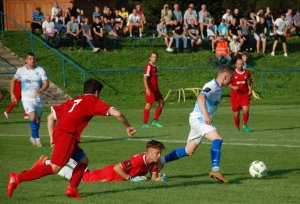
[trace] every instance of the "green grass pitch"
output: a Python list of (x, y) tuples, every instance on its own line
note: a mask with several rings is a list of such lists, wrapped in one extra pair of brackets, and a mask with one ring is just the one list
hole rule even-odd
[[(65, 192), (68, 181), (58, 176), (48, 176), (39, 180), (23, 183), (16, 189), (12, 198), (7, 198), (6, 194), (7, 176), (10, 171), (19, 172), (30, 167), (42, 154), (50, 156), (51, 149), (49, 145), (45, 120), (47, 112), (43, 116), (44, 120), (40, 130), (43, 148), (32, 147), (28, 140), (30, 135), (28, 122), (23, 119), (20, 109), (7, 120), (2, 116), (0, 120), (0, 186), (1, 192), (0, 203), (118, 203), (297, 203), (300, 199), (300, 158), (300, 142), (299, 138), (300, 126), (300, 105), (256, 105), (251, 107), (249, 126), (254, 130), (249, 134), (235, 131), (230, 106), (222, 104), (213, 121), (213, 122), (225, 140), (222, 148), (221, 167), (223, 173), (231, 182), (227, 185), (219, 183), (208, 176), (210, 169), (210, 143), (205, 141), (198, 148), (195, 155), (166, 165), (162, 171), (168, 176), (168, 181), (164, 183), (157, 183), (149, 181), (142, 183), (121, 182), (107, 183), (80, 183), (81, 200), (72, 200), (66, 197)], [(163, 128), (141, 129), (142, 109), (121, 109), (138, 131), (135, 137), (131, 139), (127, 139), (124, 127), (113, 118), (95, 117), (83, 133), (81, 146), (85, 151), (90, 159), (90, 168), (94, 169), (126, 159), (145, 150), (145, 142), (151, 139), (163, 141), (166, 146), (163, 155), (177, 147), (184, 146), (189, 129), (188, 116), (193, 107), (193, 103), (189, 101), (185, 108), (177, 105), (167, 105), (162, 114), (161, 121)], [(263, 160), (267, 165), (269, 172), (267, 177), (260, 179), (251, 178), (248, 172), (249, 165), (254, 160)]]

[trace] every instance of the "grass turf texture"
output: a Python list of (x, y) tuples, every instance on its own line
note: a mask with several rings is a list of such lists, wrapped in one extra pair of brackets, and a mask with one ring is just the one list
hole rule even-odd
[[(23, 183), (15, 190), (13, 198), (7, 199), (5, 192), (7, 181), (7, 176), (10, 171), (19, 172), (30, 167), (42, 154), (50, 156), (50, 149), (48, 142), (46, 123), (42, 122), (41, 129), (43, 148), (32, 147), (28, 140), (30, 135), (28, 121), (22, 120), (22, 111), (12, 114), (10, 120), (1, 119), (0, 124), (0, 152), (1, 175), (0, 186), (1, 192), (0, 203), (67, 203), (71, 202), (98, 203), (216, 203), (297, 203), (300, 198), (299, 185), (300, 173), (299, 160), (300, 148), (299, 133), (300, 109), (299, 105), (284, 105), (252, 106), (249, 125), (254, 130), (249, 134), (235, 131), (230, 107), (222, 104), (213, 121), (215, 125), (224, 138), (224, 144), (222, 148), (221, 167), (223, 173), (231, 181), (227, 186), (207, 177), (210, 170), (210, 143), (206, 142), (200, 145), (194, 156), (177, 161), (166, 165), (162, 172), (168, 176), (168, 181), (164, 183), (157, 183), (148, 181), (143, 183), (120, 182), (110, 183), (81, 183), (80, 192), (83, 198), (79, 201), (71, 200), (66, 197), (64, 193), (68, 182), (59, 176), (49, 176), (35, 181)], [(153, 139), (164, 141), (166, 149), (162, 155), (178, 147), (184, 146), (189, 129), (188, 122), (188, 116), (192, 108), (166, 107), (160, 121), (165, 128), (138, 129), (137, 135), (131, 140), (126, 139), (124, 127), (113, 118), (95, 117), (83, 133), (81, 146), (86, 152), (90, 159), (90, 168), (94, 169), (126, 159), (138, 153), (143, 152), (146, 141)], [(267, 165), (270, 174), (265, 178), (261, 179), (251, 178), (248, 172), (249, 164), (255, 160), (263, 160)], [(138, 117), (142, 114), (140, 109), (127, 109), (123, 111), (135, 127), (139, 127), (141, 123)]]
[[(61, 52), (88, 70), (118, 69), (119, 70), (131, 68), (136, 69), (143, 69), (148, 60), (149, 49), (148, 42), (137, 42), (137, 46), (134, 50), (130, 48), (130, 43), (123, 42), (124, 48), (104, 53), (93, 54), (90, 49), (71, 51), (67, 48), (59, 48)], [(106, 101), (117, 105), (118, 106), (135, 108), (144, 104), (143, 87), (143, 72), (136, 72), (134, 73), (99, 73), (92, 75), (88, 74), (87, 77), (97, 77), (105, 82), (105, 88), (102, 94)], [(263, 102), (253, 102), (260, 104), (294, 104), (300, 102), (300, 98), (294, 95), (300, 92), (298, 79), (300, 78), (300, 72), (294, 73), (268, 73), (264, 74), (265, 81), (264, 96)], [(212, 79), (215, 75), (216, 69), (207, 69), (178, 71), (180, 70), (160, 71), (159, 80), (161, 91), (165, 95), (170, 88), (178, 88), (201, 87), (208, 81)], [(299, 54), (299, 49), (300, 39), (292, 38), (287, 42), (289, 55), (288, 59), (283, 56), (281, 44), (278, 44), (276, 57), (270, 57), (270, 50), (272, 46), (272, 42), (268, 43), (267, 55), (253, 54), (249, 61), (249, 64), (261, 69), (295, 69), (300, 67)], [(209, 61), (209, 57), (215, 56), (209, 50), (201, 48), (197, 53), (181, 53), (177, 54), (167, 53), (161, 41), (157, 41), (155, 47), (159, 54), (158, 67), (171, 68), (188, 68), (198, 66), (208, 67)], [(55, 56), (48, 50), (36, 42), (35, 45), (35, 52), (38, 58), (38, 64), (44, 67), (48, 73), (49, 79), (61, 87), (63, 86), (62, 79), (61, 60)], [(24, 56), (25, 52), (30, 51), (29, 37), (25, 34), (21, 32), (6, 32), (5, 37), (2, 42), (20, 56)], [(67, 87), (65, 89), (72, 97), (81, 94), (82, 88), (82, 76), (77, 70), (66, 64)], [(258, 73), (252, 72), (255, 79), (255, 90), (260, 94), (260, 82)], [(229, 94), (228, 90), (224, 93)]]

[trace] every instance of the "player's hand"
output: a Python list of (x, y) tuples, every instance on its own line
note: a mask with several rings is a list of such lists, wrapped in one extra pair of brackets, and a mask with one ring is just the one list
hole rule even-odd
[(207, 125), (211, 125), (212, 121), (211, 123), (211, 119), (209, 115), (205, 115), (207, 116), (204, 116), (205, 122)]
[(17, 104), (17, 102), (16, 98), (14, 94), (11, 94), (11, 101), (16, 104)]
[(239, 89), (238, 86), (231, 86), (232, 90), (233, 90), (237, 91)]
[(132, 177), (130, 180), (130, 181), (135, 182), (143, 182), (147, 180), (148, 179), (144, 176), (134, 176), (136, 177)]
[(150, 89), (146, 89), (146, 96), (150, 96), (151, 92), (150, 93)]
[(167, 180), (167, 176), (164, 174), (159, 173), (158, 178), (155, 179), (155, 181), (162, 182), (166, 182)]
[(248, 95), (251, 95), (252, 94), (252, 90), (250, 89), (249, 88)]
[(136, 129), (132, 127), (127, 127), (126, 131), (127, 131), (128, 136), (132, 136), (136, 133)]

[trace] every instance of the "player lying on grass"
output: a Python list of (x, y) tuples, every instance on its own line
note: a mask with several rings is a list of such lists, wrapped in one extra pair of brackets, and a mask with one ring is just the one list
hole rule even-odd
[[(52, 152), (52, 156), (50, 164), (44, 165), (37, 165), (31, 169), (17, 174), (13, 172), (10, 173), (7, 189), (8, 196), (11, 197), (15, 188), (17, 188), (21, 182), (34, 180), (49, 175), (56, 174), (62, 167), (66, 165), (70, 158), (72, 158), (78, 162), (78, 165), (74, 168), (70, 183), (66, 191), (67, 196), (75, 198), (80, 198), (77, 188), (82, 178), (84, 172), (88, 164), (88, 159), (83, 150), (79, 147), (80, 137), (81, 133), (91, 119), (96, 115), (105, 116), (111, 115), (116, 117), (119, 121), (125, 125), (128, 136), (133, 136), (136, 131), (129, 123), (123, 114), (100, 99), (99, 100), (99, 95), (103, 87), (103, 85), (98, 81), (94, 79), (89, 79), (84, 84), (84, 95), (73, 98), (58, 106), (52, 107), (52, 117), (59, 119), (54, 128), (53, 132), (49, 131), (53, 137), (53, 141), (54, 147)], [(48, 118), (52, 118), (49, 115)]]
[[(157, 170), (158, 164), (161, 154), (162, 150), (165, 148), (163, 143), (155, 140), (150, 140), (146, 145), (147, 151), (136, 155), (132, 157), (117, 164), (111, 164), (102, 168), (91, 171), (87, 170), (83, 173), (82, 182), (98, 182), (121, 181), (125, 181), (140, 182), (148, 180), (145, 176), (149, 172), (151, 175), (151, 181), (166, 181), (166, 176), (161, 176)], [(70, 180), (70, 179), (76, 166), (76, 161), (70, 159), (67, 165), (62, 168), (57, 174)], [(43, 155), (37, 163), (41, 165), (47, 164), (51, 161), (46, 159)]]
[(190, 132), (188, 137), (186, 146), (174, 150), (160, 159), (161, 165), (165, 165), (167, 163), (181, 158), (187, 156), (191, 156), (194, 152), (200, 143), (203, 137), (207, 138), (210, 141), (212, 141), (211, 154), (212, 165), (212, 169), (209, 176), (218, 180), (224, 183), (229, 183), (220, 172), (220, 167), (219, 167), (222, 142), (222, 138), (215, 128), (212, 124), (212, 118), (216, 111), (217, 107), (221, 100), (222, 92), (222, 86), (227, 86), (231, 83), (232, 77), (232, 71), (229, 65), (222, 65), (219, 69), (217, 76), (217, 78), (212, 80), (204, 85), (203, 89), (198, 96), (194, 109), (189, 118), (190, 128)]

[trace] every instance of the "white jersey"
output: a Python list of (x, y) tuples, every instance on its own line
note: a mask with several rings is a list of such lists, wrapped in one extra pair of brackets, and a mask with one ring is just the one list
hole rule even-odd
[[(221, 100), (222, 92), (222, 87), (220, 87), (215, 78), (209, 82), (205, 84), (200, 94), (204, 94), (206, 97), (206, 106), (209, 116), (212, 118), (215, 113), (217, 109), (217, 107)], [(196, 101), (194, 109), (192, 113), (191, 112), (191, 117), (197, 117), (200, 122), (201, 123), (205, 123), (204, 117), (200, 108), (198, 101)]]
[(127, 26), (128, 25), (130, 24), (128, 23), (139, 23), (139, 22), (141, 18), (138, 14), (134, 15), (135, 14), (130, 14), (128, 18)]
[(34, 99), (36, 98), (35, 93), (35, 91), (41, 88), (43, 84), (43, 81), (48, 80), (47, 75), (43, 68), (38, 66), (37, 66), (33, 69), (29, 69), (25, 66), (18, 68), (16, 74), (15, 72), (14, 78), (18, 80), (21, 80), (22, 92), (21, 91), (22, 99)]

